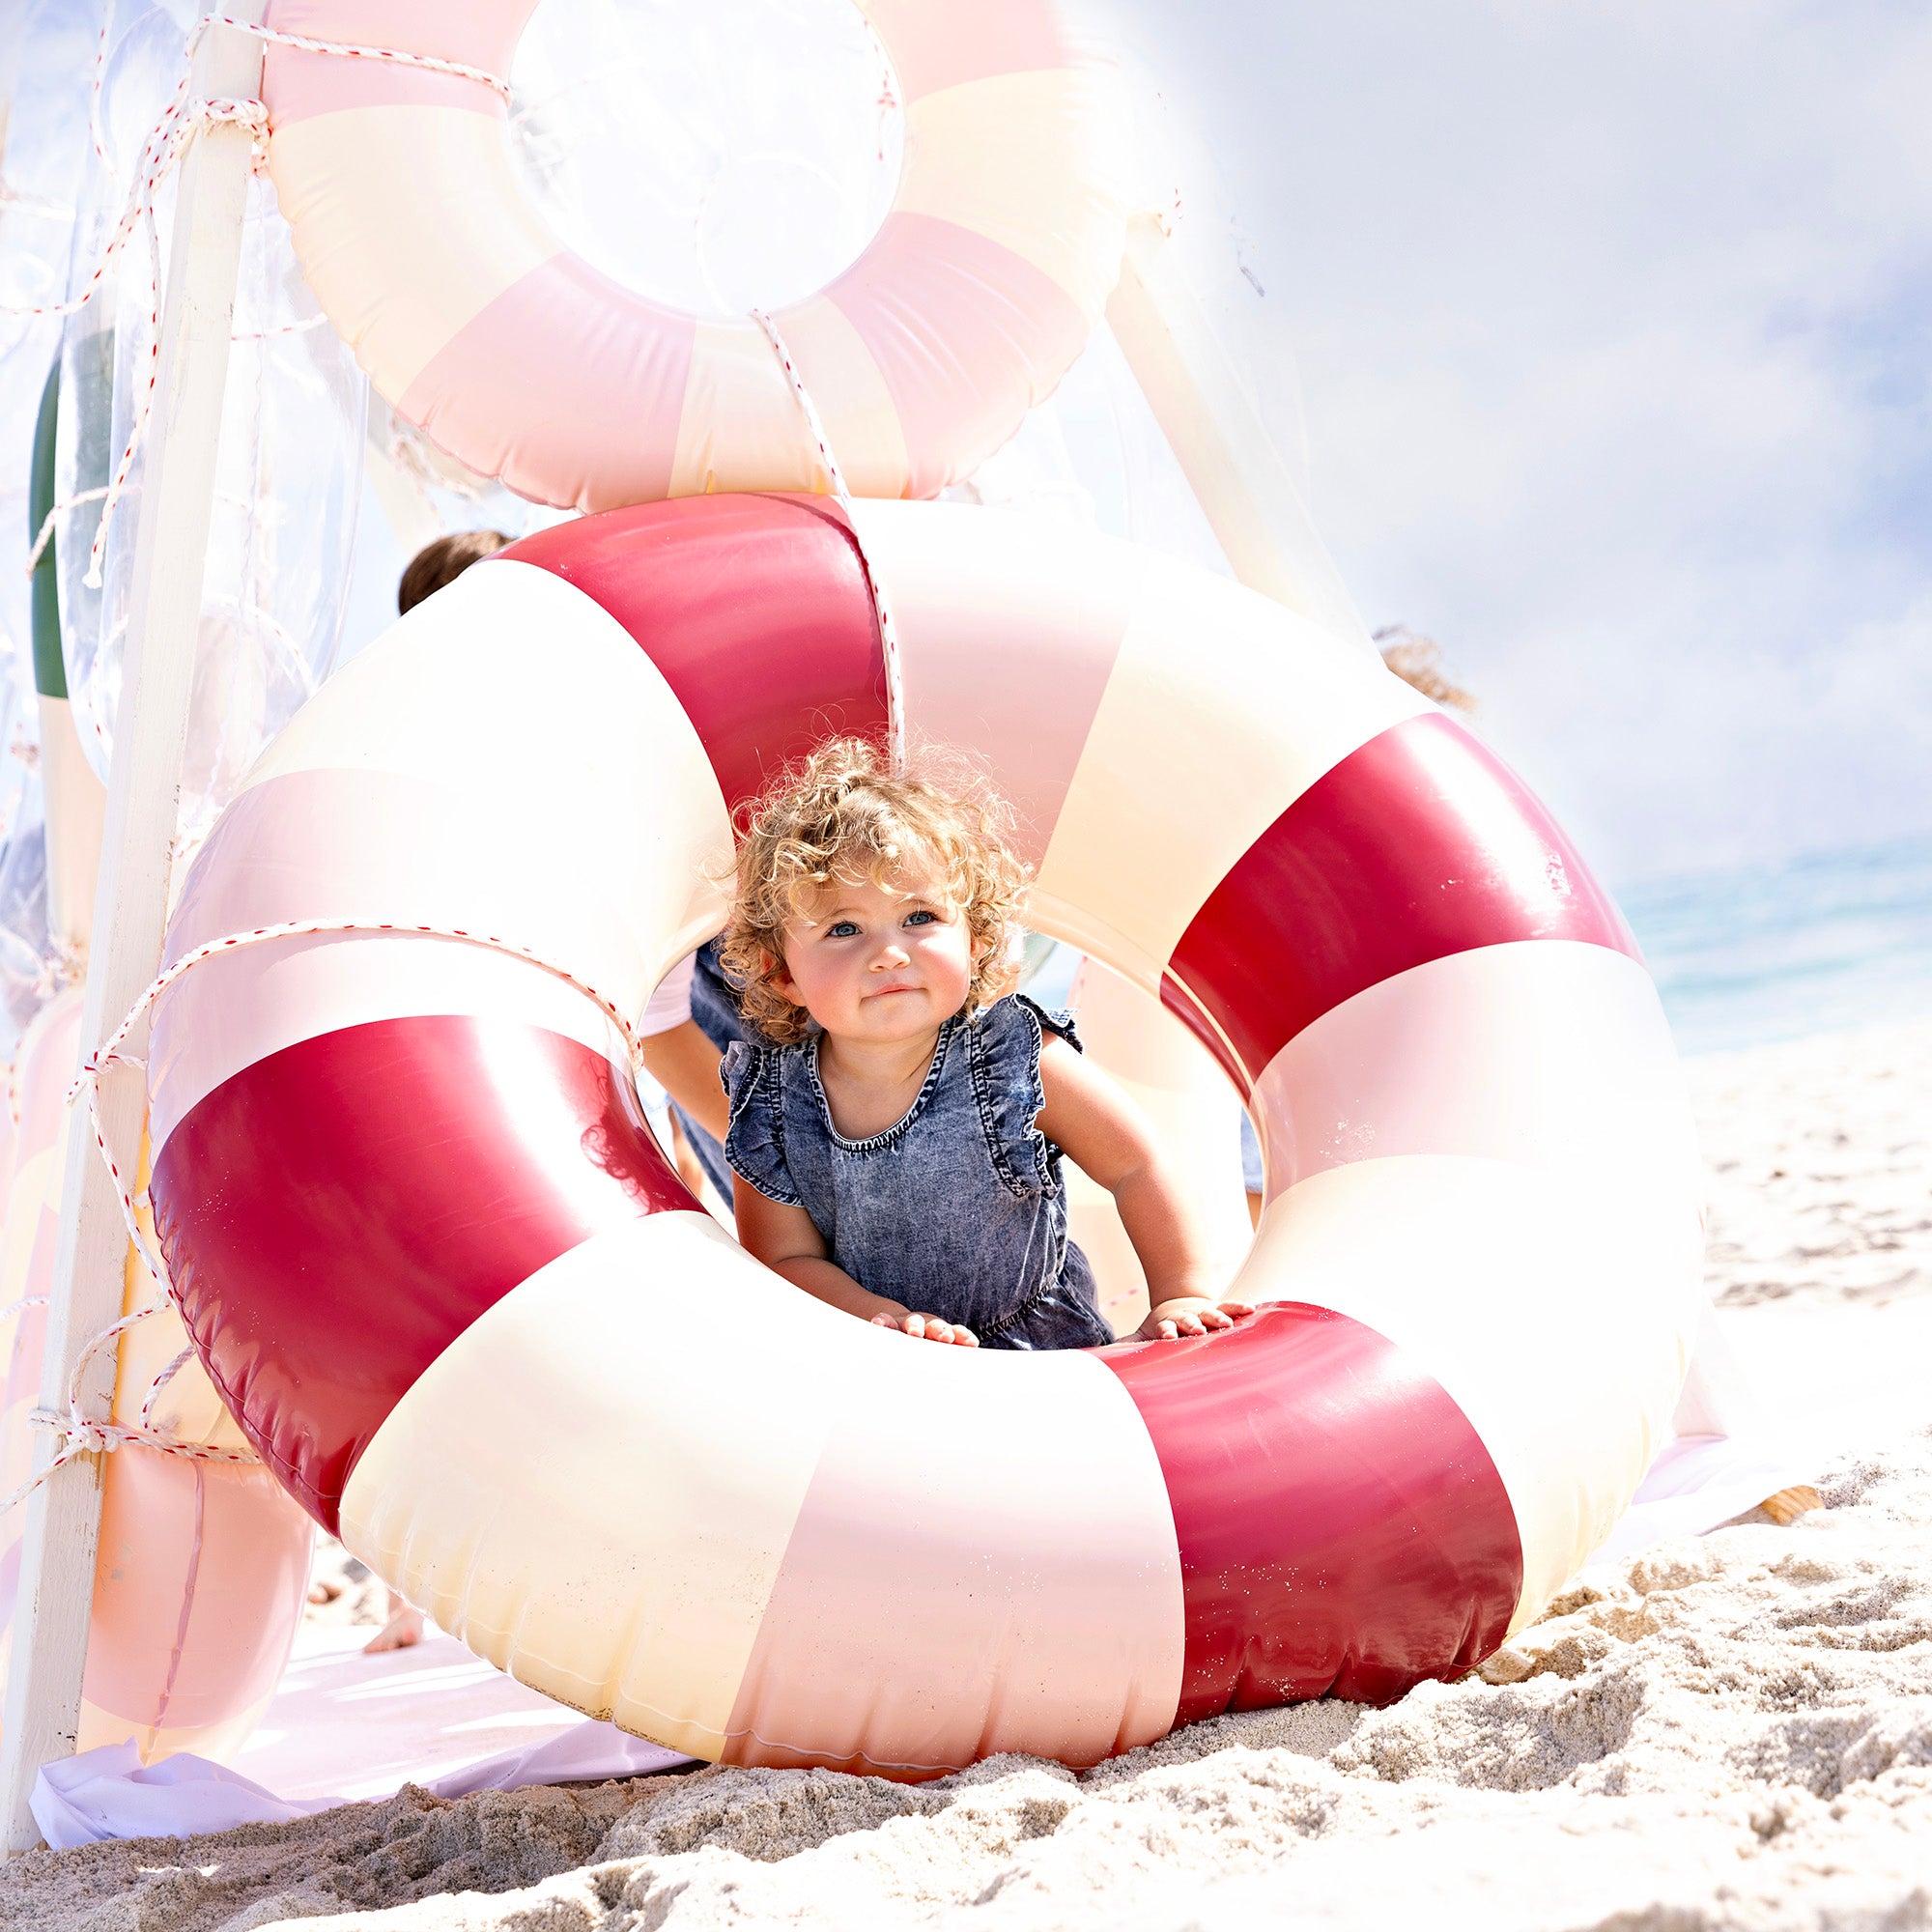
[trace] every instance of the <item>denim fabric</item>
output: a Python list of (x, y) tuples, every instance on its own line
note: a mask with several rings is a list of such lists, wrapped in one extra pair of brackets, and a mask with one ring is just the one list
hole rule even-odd
[(806, 1208), (837, 1264), (870, 1292), (972, 1328), (985, 1346), (1013, 1350), (1085, 1348), (1114, 1339), (1098, 1311), (1094, 1275), (1080, 1248), (1069, 1240), (1061, 1153), (1034, 1124), (1044, 1099), (1038, 1071), (1043, 1028), (1079, 1044), (1070, 1018), (1014, 994), (971, 1020), (958, 1014), (943, 1026), (923, 1089), (902, 1120), (881, 1134), (855, 1142), (836, 1130), (818, 1074), (818, 1040), (786, 1049), (737, 1043), (727, 1051), (724, 1072), (732, 1114), (725, 1153), (735, 1171), (771, 1199)]
[(1264, 1166), (1257, 1133), (1247, 1113), (1243, 1110), (1240, 1120), (1240, 1144), (1244, 1191), (1250, 1194), (1260, 1194), (1264, 1184)]
[[(723, 1055), (732, 1043), (749, 1037), (737, 1000), (720, 966), (720, 939), (713, 938), (695, 953), (691, 994), (691, 1018)], [(732, 1177), (721, 1142), (673, 1102), (672, 1107), (688, 1143), (727, 1208), (732, 1200)]]

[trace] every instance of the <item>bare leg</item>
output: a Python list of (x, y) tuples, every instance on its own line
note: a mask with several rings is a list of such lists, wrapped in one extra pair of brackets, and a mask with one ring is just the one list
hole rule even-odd
[(677, 1115), (673, 1113), (670, 1117), (673, 1161), (680, 1178), (695, 1197), (702, 1200), (706, 1189), (707, 1177), (688, 1140)]
[(424, 1634), (424, 1614), (410, 1605), (397, 1591), (391, 1589), (387, 1591), (386, 1621), (380, 1631), (363, 1646), (364, 1654), (375, 1654), (412, 1647), (420, 1642)]

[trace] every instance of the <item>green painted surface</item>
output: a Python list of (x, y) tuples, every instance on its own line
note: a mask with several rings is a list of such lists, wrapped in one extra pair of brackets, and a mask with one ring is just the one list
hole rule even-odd
[[(62, 645), (57, 582), (56, 540), (50, 538), (33, 573), (31, 587), (31, 625), (36, 690), (43, 696), (65, 699), (69, 695)], [(58, 414), (60, 365), (58, 356), (48, 373), (40, 407), (33, 445), (29, 485), (30, 544), (53, 509), (55, 498), (55, 447)]]

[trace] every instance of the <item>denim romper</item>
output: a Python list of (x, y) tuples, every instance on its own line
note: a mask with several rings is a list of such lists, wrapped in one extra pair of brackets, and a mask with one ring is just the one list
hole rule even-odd
[(1047, 1011), (1023, 995), (1011, 995), (972, 1019), (957, 1014), (943, 1025), (923, 1089), (900, 1121), (881, 1134), (855, 1142), (835, 1129), (819, 1077), (817, 1038), (783, 1049), (740, 1042), (728, 1047), (722, 1071), (731, 1107), (725, 1152), (732, 1169), (768, 1198), (806, 1208), (838, 1266), (872, 1293), (971, 1328), (984, 1346), (1011, 1350), (1075, 1349), (1103, 1345), (1114, 1338), (1099, 1313), (1093, 1271), (1081, 1249), (1069, 1240), (1061, 1151), (1034, 1124), (1044, 1100), (1038, 1064), (1045, 1028), (1079, 1045), (1069, 1014)]
[[(733, 991), (724, 974), (720, 954), (721, 941), (715, 938), (696, 951), (691, 991), (691, 1018), (723, 1056), (733, 1042), (745, 1038), (748, 1031)], [(673, 1101), (671, 1107), (698, 1162), (727, 1206), (732, 1198), (731, 1174), (720, 1143)]]

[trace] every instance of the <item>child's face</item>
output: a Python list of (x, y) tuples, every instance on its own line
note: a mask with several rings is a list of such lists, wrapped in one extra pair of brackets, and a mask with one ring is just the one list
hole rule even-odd
[(979, 954), (965, 921), (932, 877), (920, 867), (908, 867), (882, 887), (869, 881), (838, 882), (821, 891), (784, 929), (785, 959), (776, 980), (779, 991), (803, 1006), (831, 1036), (887, 1043), (932, 1033), (964, 1005)]

